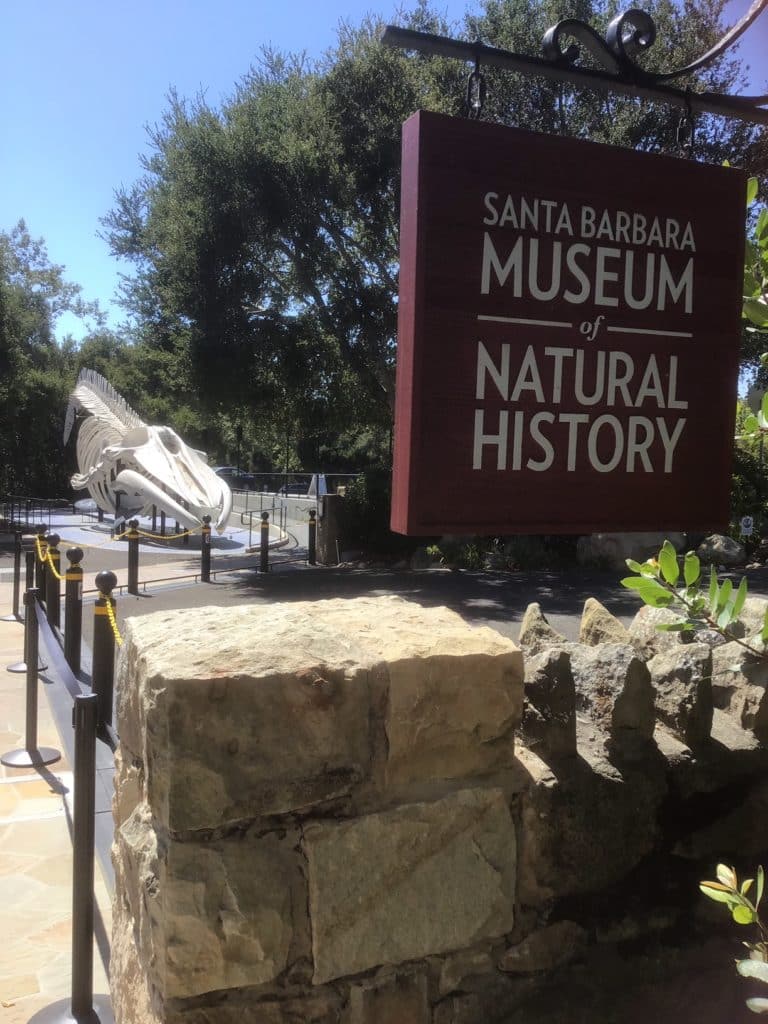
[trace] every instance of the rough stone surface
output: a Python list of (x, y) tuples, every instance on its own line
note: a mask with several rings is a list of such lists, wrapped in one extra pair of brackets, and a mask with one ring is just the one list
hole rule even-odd
[[(324, 991), (316, 993), (278, 998), (272, 996), (249, 998), (248, 993), (236, 993), (234, 998), (228, 998), (226, 1002), (213, 1001), (203, 1006), (183, 1007), (174, 1007), (166, 1011), (165, 1024), (339, 1024), (341, 1017), (341, 1000), (335, 992)], [(124, 1024), (135, 1024), (129, 1017)]]
[(538, 603), (534, 602), (528, 605), (524, 614), (521, 624), (518, 642), (527, 658), (541, 653), (552, 646), (565, 643), (566, 639), (550, 626)]
[(577, 710), (587, 715), (601, 731), (609, 736), (612, 744), (618, 745), (635, 737), (651, 740), (655, 724), (654, 707), (654, 694), (649, 672), (645, 664), (629, 645), (602, 644), (593, 648), (574, 645), (571, 649), (571, 665), (577, 696)]
[(353, 984), (350, 989), (348, 1006), (344, 1024), (409, 1024), (431, 1024), (431, 1011), (428, 998), (426, 973), (402, 972), (382, 980), (377, 979), (360, 984)]
[(596, 891), (621, 879), (654, 848), (658, 832), (657, 811), (667, 792), (664, 780), (641, 764), (634, 772), (623, 768), (621, 773), (603, 758), (591, 758), (589, 749), (569, 764), (569, 770), (556, 776), (531, 752), (519, 744), (517, 756), (529, 773), (530, 785), (519, 797), (518, 859), (518, 899), (523, 906), (539, 907), (564, 896)]
[(676, 649), (692, 638), (688, 635), (677, 632), (661, 631), (657, 627), (662, 624), (667, 624), (679, 621), (680, 616), (669, 609), (663, 608), (655, 608), (644, 605), (637, 612), (628, 629), (630, 641), (640, 657), (647, 660), (664, 650)]
[(731, 538), (720, 534), (711, 534), (697, 548), (697, 555), (703, 563), (727, 566), (735, 566), (744, 564), (746, 554), (744, 546)]
[(297, 833), (203, 843), (157, 840), (147, 809), (140, 806), (121, 828), (116, 839), (120, 872), (118, 891), (131, 913), (151, 985), (164, 999), (188, 997), (215, 990), (262, 984), (279, 976), (298, 953), (302, 930), (308, 936), (308, 929), (301, 915), (306, 900), (295, 846), (298, 840)]
[(630, 643), (630, 636), (625, 626), (614, 616), (595, 598), (589, 598), (585, 603), (580, 624), (579, 641), (589, 646), (594, 646), (605, 643), (615, 643), (626, 644)]
[(546, 651), (527, 659), (525, 663), (525, 693), (528, 704), (524, 715), (523, 730), (527, 745), (537, 751), (545, 760), (576, 755), (576, 715), (575, 708), (576, 696), (569, 652), (559, 648), (551, 648)]
[(501, 971), (512, 973), (527, 973), (551, 970), (573, 960), (587, 947), (588, 933), (579, 925), (572, 921), (564, 920), (533, 932), (520, 943), (508, 949), (500, 959), (498, 965)]
[(680, 533), (633, 532), (635, 533), (599, 533), (579, 538), (577, 545), (577, 558), (581, 564), (599, 565), (618, 570), (626, 570), (626, 559), (632, 559), (641, 562), (657, 554), (666, 539), (670, 541), (677, 551), (681, 551), (685, 543), (685, 535)]
[(714, 858), (722, 859), (726, 854), (735, 859), (762, 857), (765, 851), (765, 834), (763, 824), (768, 818), (768, 783), (762, 780), (746, 790), (739, 802), (724, 814), (688, 836), (675, 847), (675, 854), (697, 859)]
[(310, 909), (316, 984), (385, 964), (391, 964), (461, 948), (505, 933), (513, 928), (516, 854), (515, 830), (501, 790), (463, 790), (434, 803), (404, 806), (395, 810), (335, 824), (312, 824), (304, 830), (304, 845), (309, 867)]
[(152, 812), (172, 829), (181, 832), (305, 809), (344, 796), (371, 772), (371, 673), (386, 664), (388, 777), (400, 781), (413, 775), (441, 777), (493, 770), (512, 761), (513, 731), (522, 714), (522, 655), (513, 643), (487, 627), (473, 628), (448, 609), (426, 609), (400, 598), (337, 600), (162, 613), (129, 620), (118, 675), (118, 727), (126, 753), (142, 763)]
[(658, 718), (668, 726), (673, 733), (690, 747), (698, 747), (710, 737), (713, 714), (712, 677), (712, 650), (704, 644), (693, 643), (660, 653), (647, 663), (655, 691), (655, 707)]
[(734, 716), (743, 729), (750, 731), (763, 743), (768, 743), (768, 662), (758, 659), (751, 655), (737, 642), (732, 641), (713, 650), (713, 688), (715, 706), (726, 710)]
[(762, 597), (748, 596), (746, 599), (739, 617), (739, 622), (743, 624), (745, 636), (751, 636), (760, 632), (763, 626), (765, 619), (766, 610), (768, 609), (768, 600)]
[(438, 983), (438, 992), (441, 997), (461, 989), (465, 988), (468, 978), (475, 976), (483, 977), (493, 973), (495, 969), (494, 961), (489, 952), (482, 950), (467, 950), (447, 957), (441, 962)]

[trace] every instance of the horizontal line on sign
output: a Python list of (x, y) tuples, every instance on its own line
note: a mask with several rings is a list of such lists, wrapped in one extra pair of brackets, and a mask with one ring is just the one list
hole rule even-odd
[(674, 337), (693, 338), (692, 332), (683, 332), (660, 330), (655, 330), (640, 328), (614, 327), (607, 327), (606, 330), (613, 333), (627, 333), (659, 336)]
[(574, 323), (568, 322), (550, 321), (546, 320), (526, 319), (487, 315), (478, 315), (477, 320), (496, 322), (539, 326), (572, 328)]

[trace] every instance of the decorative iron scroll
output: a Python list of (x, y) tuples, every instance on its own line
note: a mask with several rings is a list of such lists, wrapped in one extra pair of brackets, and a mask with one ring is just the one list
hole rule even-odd
[[(656, 26), (649, 13), (633, 8), (615, 17), (609, 25), (604, 40), (590, 25), (575, 19), (566, 19), (549, 29), (543, 39), (544, 58), (528, 56), (492, 47), (390, 26), (385, 28), (381, 41), (386, 45), (481, 63), (595, 88), (662, 101), (687, 110), (733, 117), (768, 125), (768, 95), (745, 97), (672, 88), (665, 83), (695, 72), (722, 56), (741, 36), (768, 6), (768, 0), (753, 0), (749, 9), (736, 25), (702, 56), (683, 67), (662, 73), (648, 72), (634, 60), (649, 49), (657, 38)], [(583, 47), (600, 67), (596, 69), (578, 66)]]

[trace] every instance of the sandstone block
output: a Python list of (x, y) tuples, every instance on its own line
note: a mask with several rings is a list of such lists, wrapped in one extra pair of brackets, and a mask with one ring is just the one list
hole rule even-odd
[(628, 645), (602, 644), (594, 648), (574, 645), (571, 649), (571, 665), (577, 696), (577, 710), (587, 715), (603, 733), (608, 735), (613, 746), (635, 737), (651, 740), (654, 729), (654, 692), (649, 672), (645, 664)]
[(577, 750), (576, 733), (576, 695), (569, 652), (555, 647), (527, 659), (525, 665), (525, 692), (527, 700), (536, 713), (529, 714), (530, 708), (526, 710), (523, 727), (527, 745), (537, 751), (544, 759), (574, 756)]
[(388, 749), (387, 780), (396, 781), (485, 773), (512, 763), (513, 731), (522, 713), (522, 655), (513, 643), (491, 629), (471, 627), (449, 609), (426, 609), (398, 598), (364, 598), (163, 613), (129, 620), (118, 677), (118, 730), (127, 751), (143, 764), (147, 796), (156, 817), (175, 832), (218, 827), (223, 824), (305, 809), (346, 795), (371, 773), (371, 674), (384, 679)]
[(533, 932), (520, 943), (507, 950), (499, 960), (499, 969), (508, 973), (527, 973), (551, 970), (572, 961), (586, 948), (588, 936), (585, 930), (575, 922), (564, 920)]
[(279, 976), (299, 950), (302, 932), (308, 937), (308, 928), (300, 910), (307, 903), (295, 850), (298, 834), (273, 834), (205, 843), (158, 840), (146, 809), (138, 809), (117, 833), (118, 893), (130, 914), (150, 986), (164, 999), (182, 998), (222, 989), (263, 984)]
[(579, 642), (590, 646), (594, 646), (604, 643), (613, 643), (628, 644), (630, 640), (629, 634), (625, 626), (598, 601), (594, 598), (589, 598), (585, 603), (580, 624)]
[(431, 1012), (428, 999), (427, 978), (424, 973), (399, 972), (392, 977), (359, 984), (353, 984), (350, 989), (348, 1006), (344, 1024), (427, 1024), (431, 1024)]
[(501, 790), (464, 790), (431, 804), (415, 804), (341, 823), (308, 825), (304, 831), (304, 846), (309, 868), (310, 911), (316, 984), (385, 964), (391, 964), (466, 947), (506, 933), (513, 927), (516, 853), (515, 830)]
[(658, 654), (647, 663), (655, 691), (655, 707), (657, 716), (673, 733), (690, 747), (699, 746), (710, 737), (713, 713), (712, 682), (712, 651), (706, 644), (692, 643)]
[(521, 624), (518, 643), (527, 657), (539, 654), (551, 646), (556, 646), (565, 643), (566, 639), (550, 626), (538, 603), (529, 604), (523, 617)]

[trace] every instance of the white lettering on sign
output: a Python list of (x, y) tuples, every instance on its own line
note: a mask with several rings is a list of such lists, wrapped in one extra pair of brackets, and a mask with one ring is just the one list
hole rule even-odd
[[(678, 396), (678, 356), (651, 354), (639, 360), (624, 352), (548, 346), (538, 352), (532, 343), (526, 346), (516, 363), (512, 359), (513, 344), (503, 342), (494, 356), (483, 341), (478, 341), (475, 396), (478, 402), (501, 399), (513, 406), (521, 402), (547, 407), (540, 411), (515, 409), (511, 418), (508, 410), (475, 409), (473, 445), (473, 469), (480, 470), (495, 463), (496, 470), (545, 472), (553, 466), (557, 452), (565, 451), (565, 472), (574, 473), (588, 466), (600, 473), (673, 472), (675, 454), (685, 429), (687, 417), (668, 414), (688, 409), (688, 401)], [(585, 412), (556, 412), (553, 408), (565, 404), (586, 408)], [(591, 407), (598, 405), (616, 410), (595, 415)], [(621, 409), (641, 410), (639, 414), (620, 416)]]

